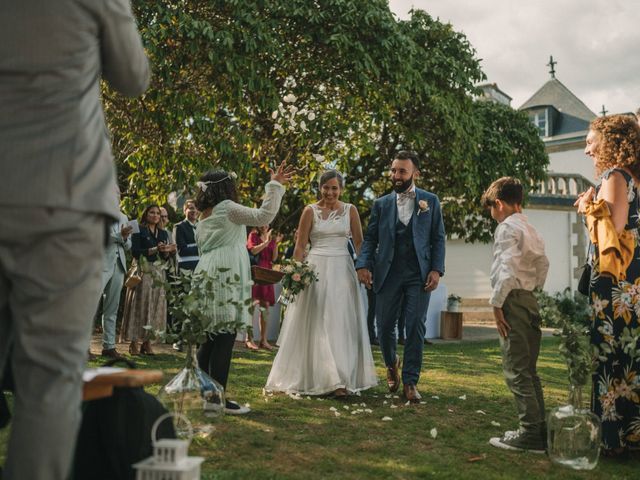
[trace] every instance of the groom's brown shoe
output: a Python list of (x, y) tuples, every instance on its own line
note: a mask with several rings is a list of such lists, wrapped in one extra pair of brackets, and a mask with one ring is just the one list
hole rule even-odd
[(399, 373), (400, 367), (400, 361), (398, 356), (396, 354), (396, 358), (394, 363), (391, 367), (387, 367), (387, 384), (390, 392), (396, 392), (400, 385), (400, 377)]
[(404, 384), (403, 389), (404, 395), (407, 400), (412, 403), (419, 403), (422, 397), (421, 396), (417, 390), (415, 385), (411, 384)]

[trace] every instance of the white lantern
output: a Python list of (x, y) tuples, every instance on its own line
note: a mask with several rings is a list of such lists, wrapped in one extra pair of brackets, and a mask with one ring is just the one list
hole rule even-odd
[[(151, 434), (154, 451), (153, 456), (133, 465), (136, 470), (136, 480), (200, 480), (200, 470), (204, 457), (188, 457), (188, 446), (193, 435), (193, 431), (190, 421), (183, 415), (179, 414), (167, 413), (158, 418), (153, 426)], [(165, 419), (176, 416), (188, 426), (189, 433), (189, 440), (171, 439), (156, 439), (158, 425)]]

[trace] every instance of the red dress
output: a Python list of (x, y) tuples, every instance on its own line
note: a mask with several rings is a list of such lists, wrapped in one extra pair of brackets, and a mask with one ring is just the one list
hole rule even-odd
[[(266, 302), (270, 305), (275, 305), (274, 285), (252, 285), (252, 299)], [(273, 264), (272, 260), (274, 251), (276, 247), (275, 241), (271, 240), (269, 244), (258, 255), (258, 266), (271, 269)], [(257, 232), (251, 232), (248, 238), (247, 247), (249, 250), (262, 243), (260, 236)]]

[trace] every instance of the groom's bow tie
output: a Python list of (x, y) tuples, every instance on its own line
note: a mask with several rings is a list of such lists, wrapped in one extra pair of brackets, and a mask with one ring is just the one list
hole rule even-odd
[(410, 192), (405, 192), (397, 194), (397, 201), (399, 204), (403, 204), (410, 200), (411, 199), (415, 199), (416, 195), (416, 191), (408, 191)]

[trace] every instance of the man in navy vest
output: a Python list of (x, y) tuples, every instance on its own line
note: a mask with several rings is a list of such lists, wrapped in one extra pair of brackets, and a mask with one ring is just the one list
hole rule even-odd
[(197, 222), (198, 213), (193, 199), (186, 200), (183, 208), (185, 216), (184, 220), (175, 225), (175, 239), (177, 247), (178, 259), (178, 269), (194, 270), (199, 260), (199, 255), (197, 245), (195, 239), (195, 233)]
[(400, 361), (396, 353), (396, 338), (395, 329), (401, 306), (404, 306), (406, 335), (402, 371), (403, 392), (408, 401), (418, 403), (421, 397), (416, 388), (422, 366), (423, 344), (426, 329), (424, 321), (431, 293), (437, 286), (440, 278), (444, 274), (445, 254), (445, 234), (439, 199), (436, 195), (415, 187), (414, 180), (419, 173), (419, 159), (414, 152), (400, 151), (391, 163), (391, 176), (394, 192), (381, 197), (374, 202), (360, 255), (356, 263), (359, 280), (376, 293), (376, 318), (379, 342), (387, 369), (387, 383), (390, 391), (395, 392), (400, 386)]

